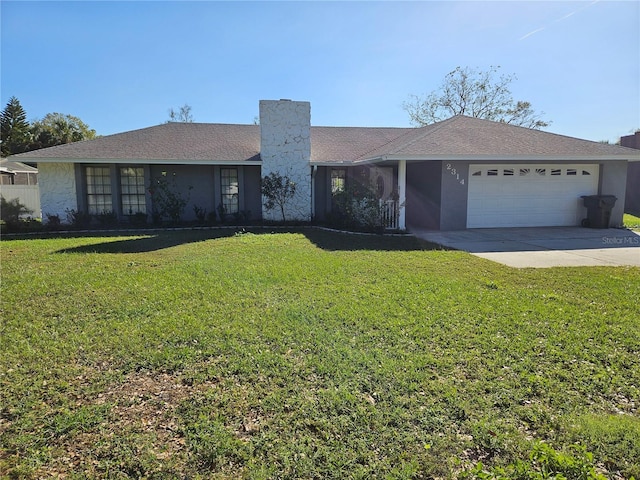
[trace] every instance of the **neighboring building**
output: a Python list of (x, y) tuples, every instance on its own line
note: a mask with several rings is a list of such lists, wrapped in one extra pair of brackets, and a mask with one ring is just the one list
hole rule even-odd
[[(640, 163), (633, 162), (628, 164), (627, 173), (626, 193), (625, 204), (625, 212), (640, 216)], [(640, 149), (640, 131), (636, 131), (635, 134), (621, 137), (620, 142), (622, 146), (636, 149)]]
[(0, 184), (5, 185), (37, 185), (38, 181), (38, 169), (17, 161), (10, 161), (6, 159), (0, 159)]
[[(581, 195), (610, 194), (624, 200), (628, 162), (640, 160), (640, 151), (460, 115), (422, 128), (311, 127), (309, 102), (281, 101), (260, 101), (260, 125), (171, 123), (16, 155), (16, 160), (38, 163), (43, 212), (62, 216), (68, 208), (95, 214), (113, 210), (122, 220), (139, 212), (152, 213), (149, 187), (156, 178), (168, 178), (190, 198), (184, 216), (193, 216), (193, 206), (212, 212), (222, 205), (227, 213), (251, 211), (254, 219), (278, 218), (263, 210), (260, 187), (261, 178), (273, 170), (289, 177), (297, 184), (296, 196), (289, 208), (288, 218), (305, 221), (326, 219), (332, 208), (332, 192), (355, 180), (370, 182), (377, 189), (381, 202), (398, 212), (389, 226), (402, 229), (421, 228), (448, 230), (483, 227), (580, 225), (586, 214)], [(622, 225), (623, 203), (621, 199), (612, 210), (611, 226)]]
[(37, 219), (41, 217), (39, 192), (38, 183), (38, 169), (17, 161), (10, 161), (6, 159), (0, 159), (0, 193), (6, 200), (19, 199), (19, 201), (33, 212), (31, 216)]

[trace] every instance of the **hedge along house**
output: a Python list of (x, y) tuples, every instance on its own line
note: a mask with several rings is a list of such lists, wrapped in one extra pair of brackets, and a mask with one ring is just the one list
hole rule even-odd
[(278, 211), (264, 211), (260, 187), (262, 177), (274, 171), (296, 182), (296, 195), (287, 206), (287, 219), (303, 221), (325, 221), (333, 209), (333, 194), (353, 182), (370, 183), (377, 192), (389, 228), (453, 230), (482, 227), (562, 226), (579, 225), (586, 214), (581, 195), (614, 194), (619, 200), (611, 213), (611, 226), (621, 226), (628, 162), (640, 161), (640, 151), (463, 116), (458, 116), (421, 128), (311, 127), (309, 102), (281, 101), (260, 101), (260, 125), (171, 123), (16, 155), (15, 160), (38, 163), (43, 214), (55, 214), (63, 218), (67, 209), (92, 213), (114, 212), (123, 221), (139, 212), (150, 216), (154, 208), (150, 187), (163, 177), (188, 200), (183, 219), (196, 219), (194, 207), (212, 212), (222, 208), (227, 215), (243, 213), (245, 218), (272, 220), (279, 219)]

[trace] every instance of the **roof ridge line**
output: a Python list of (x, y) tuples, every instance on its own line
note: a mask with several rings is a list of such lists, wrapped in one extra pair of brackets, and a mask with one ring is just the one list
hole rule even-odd
[(376, 146), (370, 149), (362, 154), (358, 157), (354, 159), (354, 161), (363, 160), (361, 159), (366, 159), (368, 154), (371, 152), (375, 151), (393, 142), (406, 135), (410, 135), (413, 131), (405, 131), (396, 137), (382, 144)]
[[(438, 131), (446, 125), (444, 124), (452, 123), (452, 121), (462, 115), (454, 115), (454, 116), (439, 122), (421, 127), (418, 129), (426, 129), (429, 127), (433, 127), (427, 131), (422, 132), (421, 134), (414, 137), (409, 141), (395, 149), (395, 151), (401, 150), (406, 148), (416, 143), (420, 140)], [(394, 154), (391, 151), (390, 154)]]

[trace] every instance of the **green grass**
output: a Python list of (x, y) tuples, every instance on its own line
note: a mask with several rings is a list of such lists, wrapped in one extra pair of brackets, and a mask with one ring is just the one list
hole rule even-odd
[(179, 232), (123, 237), (75, 237), (1, 241), (2, 265), (0, 385), (0, 477), (17, 478), (306, 478), (501, 478), (497, 471), (518, 472), (519, 478), (552, 478), (525, 474), (552, 464), (569, 479), (588, 468), (610, 478), (640, 477), (640, 269), (620, 267), (513, 269), (460, 252), (435, 250), (413, 238), (347, 235), (309, 229), (290, 233)]
[(625, 213), (623, 217), (623, 225), (627, 228), (639, 229), (640, 227), (640, 217)]

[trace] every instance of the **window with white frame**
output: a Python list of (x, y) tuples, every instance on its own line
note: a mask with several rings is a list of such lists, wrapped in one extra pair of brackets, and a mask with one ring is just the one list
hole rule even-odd
[(224, 209), (225, 214), (233, 214), (239, 212), (239, 193), (238, 170), (237, 168), (221, 168), (220, 171), (221, 193), (221, 203)]
[(87, 210), (89, 214), (96, 215), (104, 213), (112, 212), (112, 200), (111, 181), (110, 168), (102, 166), (87, 166), (85, 170), (87, 193)]
[(125, 215), (134, 215), (137, 213), (146, 213), (146, 201), (145, 188), (144, 167), (120, 167), (120, 181), (121, 195), (122, 213)]

